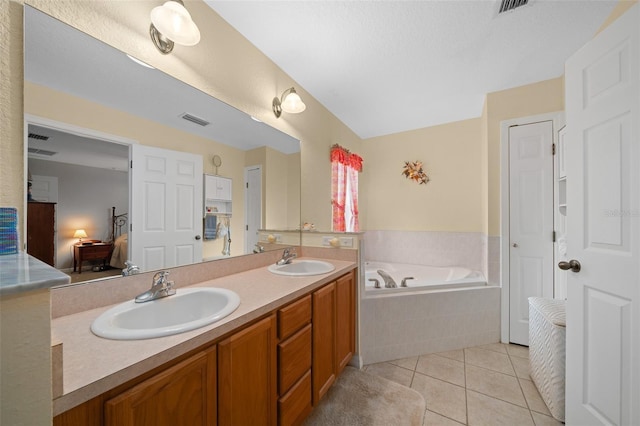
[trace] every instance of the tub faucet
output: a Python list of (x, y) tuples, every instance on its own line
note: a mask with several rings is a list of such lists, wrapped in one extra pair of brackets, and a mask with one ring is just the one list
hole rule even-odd
[(385, 288), (397, 288), (397, 285), (393, 278), (389, 275), (383, 270), (377, 270), (377, 272), (383, 279), (385, 283)]
[(401, 287), (408, 287), (407, 282), (408, 280), (412, 280), (415, 278), (413, 277), (406, 277), (401, 280)]
[(151, 289), (135, 297), (135, 303), (142, 303), (173, 295), (177, 293), (173, 286), (173, 281), (167, 281), (167, 276), (169, 275), (169, 271), (159, 271), (153, 276)]
[(289, 249), (289, 248), (284, 249), (284, 250), (282, 258), (276, 262), (276, 265), (281, 266), (281, 265), (290, 264), (292, 261), (297, 255), (295, 252), (291, 253)]

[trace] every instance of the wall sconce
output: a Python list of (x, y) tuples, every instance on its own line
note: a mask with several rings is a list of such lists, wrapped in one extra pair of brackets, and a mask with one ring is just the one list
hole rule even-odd
[(191, 16), (184, 6), (182, 0), (171, 0), (166, 2), (161, 6), (156, 7), (150, 12), (151, 22), (149, 31), (152, 40), (157, 49), (163, 54), (167, 54), (171, 52), (175, 43), (186, 46), (192, 46), (197, 44), (200, 40), (200, 33), (198, 28), (191, 18)]
[(276, 118), (280, 117), (282, 112), (293, 113), (299, 113), (303, 112), (306, 108), (306, 106), (297, 93), (293, 87), (291, 87), (283, 92), (282, 96), (279, 98), (274, 96), (272, 103), (272, 108)]
[(74, 238), (78, 238), (78, 244), (82, 243), (82, 238), (87, 238), (88, 235), (84, 229), (77, 229), (74, 234), (73, 237)]

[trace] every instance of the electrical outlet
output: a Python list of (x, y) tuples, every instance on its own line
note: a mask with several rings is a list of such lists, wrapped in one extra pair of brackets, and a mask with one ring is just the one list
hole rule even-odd
[(278, 243), (282, 242), (282, 235), (280, 234), (275, 234), (276, 242), (280, 242)]
[(353, 237), (340, 237), (339, 239), (341, 248), (342, 247), (353, 247)]
[(322, 239), (322, 246), (330, 246), (330, 241), (331, 241), (333, 237), (329, 236), (323, 236)]

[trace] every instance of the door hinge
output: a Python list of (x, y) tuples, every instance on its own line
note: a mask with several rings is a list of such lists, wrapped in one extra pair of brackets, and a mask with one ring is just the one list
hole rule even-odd
[(132, 224), (130, 224), (130, 231), (132, 231)]
[(133, 161), (131, 159), (130, 164), (130, 165), (131, 170), (133, 166), (132, 165)]
[(554, 230), (552, 234), (552, 241), (555, 242), (556, 242), (556, 231)]
[(556, 145), (554, 142), (552, 145), (552, 155), (556, 155)]
[(245, 230), (248, 231), (248, 225), (245, 225)]
[(246, 187), (248, 190), (249, 186), (249, 184), (247, 181), (246, 183)]

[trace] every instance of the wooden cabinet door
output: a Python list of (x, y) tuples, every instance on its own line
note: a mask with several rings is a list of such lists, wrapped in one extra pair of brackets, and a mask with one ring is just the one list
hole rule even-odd
[(337, 367), (336, 375), (339, 375), (351, 359), (355, 351), (355, 286), (354, 273), (351, 272), (339, 278), (336, 282), (336, 357)]
[(137, 385), (131, 389), (105, 402), (105, 426), (194, 426), (199, 425), (208, 426), (216, 424), (216, 346), (199, 353), (155, 376)]
[(334, 281), (313, 293), (312, 303), (313, 305), (313, 317), (312, 321), (313, 327), (313, 362), (312, 367), (313, 401), (314, 407), (328, 390), (335, 380), (336, 363), (335, 356), (335, 329), (336, 285)]
[(221, 426), (240, 425), (275, 425), (277, 421), (277, 399), (276, 314), (272, 315), (238, 332), (218, 344), (219, 357), (218, 362), (218, 409), (219, 415), (218, 419)]

